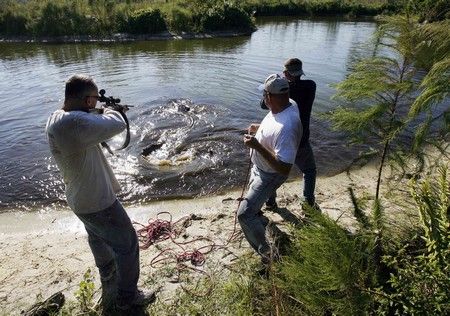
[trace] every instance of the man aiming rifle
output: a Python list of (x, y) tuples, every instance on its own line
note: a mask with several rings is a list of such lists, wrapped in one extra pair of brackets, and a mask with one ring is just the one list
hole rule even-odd
[(107, 106), (100, 112), (94, 110), (98, 100), (104, 95), (98, 96), (98, 89), (92, 78), (82, 75), (74, 75), (66, 82), (64, 106), (51, 114), (47, 122), (46, 129), (51, 152), (63, 177), (68, 205), (83, 223), (88, 234), (88, 241), (101, 277), (103, 303), (104, 307), (114, 306), (124, 311), (136, 306), (146, 305), (154, 299), (154, 293), (148, 293), (138, 290), (137, 285), (140, 271), (139, 266), (139, 247), (136, 233), (128, 216), (121, 204), (117, 199), (116, 194), (121, 188), (99, 145), (103, 142), (124, 130), (127, 125), (121, 113)]

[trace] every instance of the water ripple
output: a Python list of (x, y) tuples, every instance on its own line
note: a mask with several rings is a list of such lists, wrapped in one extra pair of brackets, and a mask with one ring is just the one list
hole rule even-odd
[[(195, 40), (56, 45), (0, 43), (0, 93), (4, 112), (0, 120), (0, 210), (20, 206), (24, 208), (53, 204), (58, 205), (64, 200), (63, 183), (49, 152), (44, 129), (48, 114), (61, 107), (64, 96), (64, 82), (75, 73), (85, 73), (93, 76), (100, 87), (106, 89), (108, 95), (120, 97), (124, 103), (136, 106), (128, 112), (131, 124), (132, 140), (130, 146), (109, 159), (122, 186), (121, 198), (126, 201), (136, 203), (153, 199), (209, 193), (242, 184), (242, 175), (248, 164), (248, 151), (242, 143), (242, 133), (250, 123), (260, 121), (266, 113), (258, 107), (261, 93), (257, 88), (270, 73), (281, 73), (283, 61), (292, 56), (300, 57), (304, 62), (304, 70), (308, 78), (314, 79), (318, 87), (314, 113), (326, 111), (336, 106), (329, 98), (334, 92), (332, 84), (344, 78), (352, 61), (371, 52), (360, 45), (372, 35), (375, 23), (286, 19), (282, 18), (262, 21), (258, 31), (247, 37)], [(346, 148), (345, 139), (328, 131), (329, 127), (319, 120), (315, 120), (311, 127), (312, 139), (321, 173), (335, 172), (345, 167), (355, 154)], [(112, 146), (118, 146), (125, 136), (121, 135), (111, 141)], [(151, 148), (143, 155), (145, 148)]]

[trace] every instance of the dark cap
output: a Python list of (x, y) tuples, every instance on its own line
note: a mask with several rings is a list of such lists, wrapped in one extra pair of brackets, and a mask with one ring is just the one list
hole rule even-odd
[(291, 58), (286, 61), (284, 65), (285, 69), (284, 70), (288, 72), (290, 75), (295, 77), (299, 76), (304, 75), (304, 73), (302, 69), (302, 61), (297, 58)]

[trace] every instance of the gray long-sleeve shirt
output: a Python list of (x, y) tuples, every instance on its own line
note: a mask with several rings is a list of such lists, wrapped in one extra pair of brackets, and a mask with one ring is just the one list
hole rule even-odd
[(116, 194), (120, 189), (119, 184), (99, 145), (103, 141), (107, 140), (125, 129), (126, 125), (119, 112), (109, 109), (105, 109), (103, 114), (96, 114), (79, 111), (70, 111), (58, 110), (51, 114), (47, 122), (46, 130), (51, 152), (63, 177), (68, 205), (75, 213), (80, 214), (92, 213), (103, 210), (113, 204), (116, 199)]

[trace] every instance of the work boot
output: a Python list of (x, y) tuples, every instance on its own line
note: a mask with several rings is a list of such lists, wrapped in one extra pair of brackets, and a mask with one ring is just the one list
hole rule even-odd
[(126, 299), (126, 300), (119, 298), (116, 303), (116, 306), (118, 310), (128, 310), (134, 307), (143, 307), (148, 305), (154, 302), (156, 298), (155, 292), (151, 291), (147, 291), (137, 290), (137, 291), (134, 297), (130, 299)]

